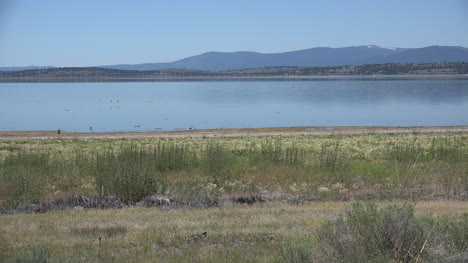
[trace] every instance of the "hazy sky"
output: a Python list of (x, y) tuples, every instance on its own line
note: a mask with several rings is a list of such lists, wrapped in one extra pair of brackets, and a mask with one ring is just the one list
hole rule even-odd
[(168, 62), (210, 51), (256, 51), (266, 53), (289, 51), (321, 46), (337, 47), (372, 44), (391, 47), (420, 47), (432, 45), (454, 45), (468, 47), (468, 0), (287, 0), (237, 0), (233, 1), (211, 0), (67, 0), (0, 0), (0, 66), (50, 65), (57, 66), (85, 66), (129, 63)]

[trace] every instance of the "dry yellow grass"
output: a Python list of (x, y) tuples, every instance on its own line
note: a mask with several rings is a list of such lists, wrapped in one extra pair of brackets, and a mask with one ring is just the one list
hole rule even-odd
[[(19, 251), (23, 249), (45, 244), (51, 249), (53, 257), (91, 262), (97, 262), (98, 258), (121, 262), (163, 262), (167, 261), (178, 262), (192, 261), (197, 262), (216, 262), (212, 260), (220, 257), (227, 261), (231, 258), (242, 259), (243, 255), (248, 256), (253, 262), (262, 261), (267, 262), (278, 258), (281, 240), (285, 238), (307, 237), (320, 225), (326, 221), (334, 218), (352, 204), (343, 202), (315, 202), (302, 205), (294, 205), (283, 203), (267, 203), (256, 206), (238, 206), (208, 209), (175, 209), (166, 211), (152, 208), (135, 208), (116, 210), (83, 210), (59, 211), (42, 214), (16, 215), (0, 215), (0, 241), (7, 243), (10, 251)], [(433, 201), (417, 203), (415, 207), (419, 216), (461, 218), (468, 210), (468, 202)], [(386, 205), (390, 202), (383, 202), (379, 205)], [(99, 237), (103, 239), (100, 247)], [(189, 253), (197, 253), (191, 257)], [(207, 232), (206, 237), (201, 234)]]

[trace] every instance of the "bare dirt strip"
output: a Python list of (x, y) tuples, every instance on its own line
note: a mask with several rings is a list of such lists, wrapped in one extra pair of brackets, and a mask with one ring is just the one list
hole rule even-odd
[(468, 133), (468, 126), (443, 126), (421, 127), (379, 127), (375, 126), (369, 127), (364, 127), (360, 126), (350, 127), (338, 126), (340, 127), (288, 127), (266, 128), (230, 129), (215, 129), (175, 131), (143, 132), (122, 132), (100, 133), (78, 133), (62, 131), (45, 131), (0, 131), (0, 140), (48, 139), (106, 139), (110, 138), (117, 139), (121, 138), (130, 139), (159, 138), (182, 138), (189, 137), (206, 138), (229, 137), (256, 136), (295, 136), (318, 135), (343, 135), (366, 134), (393, 134), (416, 133)]

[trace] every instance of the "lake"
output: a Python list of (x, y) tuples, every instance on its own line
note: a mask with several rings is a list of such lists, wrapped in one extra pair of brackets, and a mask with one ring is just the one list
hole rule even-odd
[(195, 129), (312, 126), (435, 126), (468, 125), (468, 79), (418, 80), (414, 79), (398, 80), (369, 80), (316, 80), (294, 81), (221, 81), (177, 82), (108, 82), (86, 83), (0, 83), (0, 130), (5, 131), (30, 130), (61, 130), (79, 132), (147, 131)]

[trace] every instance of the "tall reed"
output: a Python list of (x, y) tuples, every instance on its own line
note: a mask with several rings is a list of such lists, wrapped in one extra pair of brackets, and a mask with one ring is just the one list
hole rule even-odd
[(128, 146), (123, 146), (116, 152), (109, 148), (96, 153), (96, 160), (94, 174), (96, 181), (96, 191), (102, 195), (116, 195), (127, 201), (136, 201), (144, 197), (153, 193), (163, 191), (165, 184), (160, 172), (156, 169), (158, 162), (155, 162), (155, 157), (154, 152), (146, 150), (139, 146), (133, 144)]
[(27, 203), (37, 203), (42, 199), (50, 174), (52, 170), (49, 164), (49, 154), (43, 152), (21, 151), (19, 153), (12, 155), (0, 162), (0, 196), (5, 196), (7, 206), (15, 206)]

